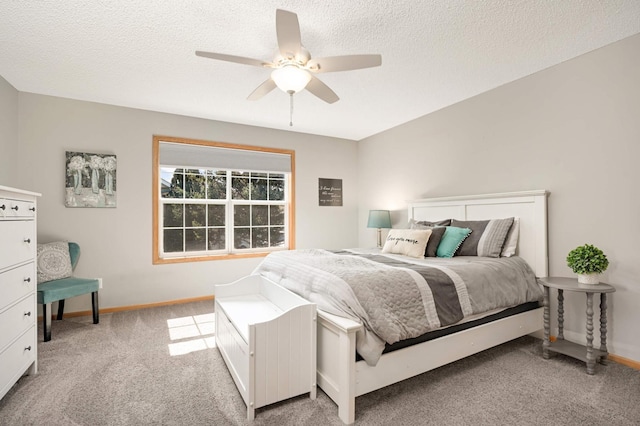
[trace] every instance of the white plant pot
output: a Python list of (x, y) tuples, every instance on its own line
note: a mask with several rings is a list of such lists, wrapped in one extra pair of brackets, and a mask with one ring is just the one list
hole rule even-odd
[(600, 274), (595, 273), (591, 273), (589, 274), (578, 274), (578, 282), (582, 284), (585, 284), (596, 285), (600, 283), (599, 278), (600, 278)]

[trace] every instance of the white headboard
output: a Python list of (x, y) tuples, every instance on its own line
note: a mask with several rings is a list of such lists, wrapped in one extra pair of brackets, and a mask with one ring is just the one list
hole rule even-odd
[(498, 219), (509, 217), (520, 217), (518, 249), (517, 254), (528, 262), (538, 277), (548, 276), (547, 206), (547, 198), (548, 192), (544, 190), (529, 191), (491, 194), (464, 196), (442, 197), (408, 201), (408, 213), (409, 219), (434, 221), (443, 219), (476, 220)]

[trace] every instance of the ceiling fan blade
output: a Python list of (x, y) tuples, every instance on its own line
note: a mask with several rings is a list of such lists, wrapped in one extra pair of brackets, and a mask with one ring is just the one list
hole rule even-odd
[(339, 98), (336, 93), (325, 84), (317, 78), (315, 76), (311, 76), (311, 79), (305, 88), (314, 95), (326, 102), (330, 104), (334, 103), (339, 100)]
[(259, 86), (248, 96), (247, 100), (257, 100), (261, 98), (271, 91), (276, 88), (275, 82), (270, 78), (265, 81)]
[(242, 64), (261, 67), (270, 66), (271, 64), (266, 62), (255, 59), (243, 57), (232, 55), (200, 51), (195, 51), (196, 55), (199, 56), (213, 59)]
[(381, 66), (381, 54), (361, 54), (359, 55), (354, 55), (338, 56), (319, 58), (309, 60), (308, 67), (311, 71), (319, 73), (326, 72), (332, 72), (352, 70)]
[(297, 15), (294, 13), (280, 9), (276, 9), (276, 28), (279, 51), (283, 58), (288, 59), (293, 59), (301, 52), (301, 37), (299, 23)]

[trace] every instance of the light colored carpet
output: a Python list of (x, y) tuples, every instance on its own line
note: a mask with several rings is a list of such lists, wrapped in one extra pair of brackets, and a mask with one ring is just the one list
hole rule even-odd
[[(90, 317), (77, 317), (53, 322), (53, 341), (42, 343), (42, 329), (39, 335), (39, 374), (23, 377), (0, 402), (0, 425), (331, 425), (340, 425), (335, 404), (319, 389), (316, 401), (302, 396), (259, 409), (253, 422), (246, 421), (246, 409), (217, 349), (208, 348), (172, 356), (173, 351), (184, 349), (185, 341), (206, 347), (213, 304), (209, 301), (101, 315), (100, 325), (92, 325)], [(615, 363), (596, 367), (596, 376), (587, 376), (583, 363), (558, 354), (545, 361), (541, 356), (541, 341), (525, 337), (400, 383), (360, 397), (356, 401), (356, 424), (368, 425), (640, 425), (640, 372)], [(194, 319), (200, 322), (200, 329), (205, 336), (176, 336), (171, 340), (171, 333), (187, 333), (197, 331), (193, 326), (179, 326), (177, 319)]]

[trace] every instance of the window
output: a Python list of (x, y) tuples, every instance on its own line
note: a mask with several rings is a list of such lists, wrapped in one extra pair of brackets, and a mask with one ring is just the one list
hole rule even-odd
[(271, 251), (293, 248), (294, 222), (292, 190), (294, 177), (294, 151), (155, 136), (153, 142), (154, 220), (153, 263), (165, 263), (261, 256)]

